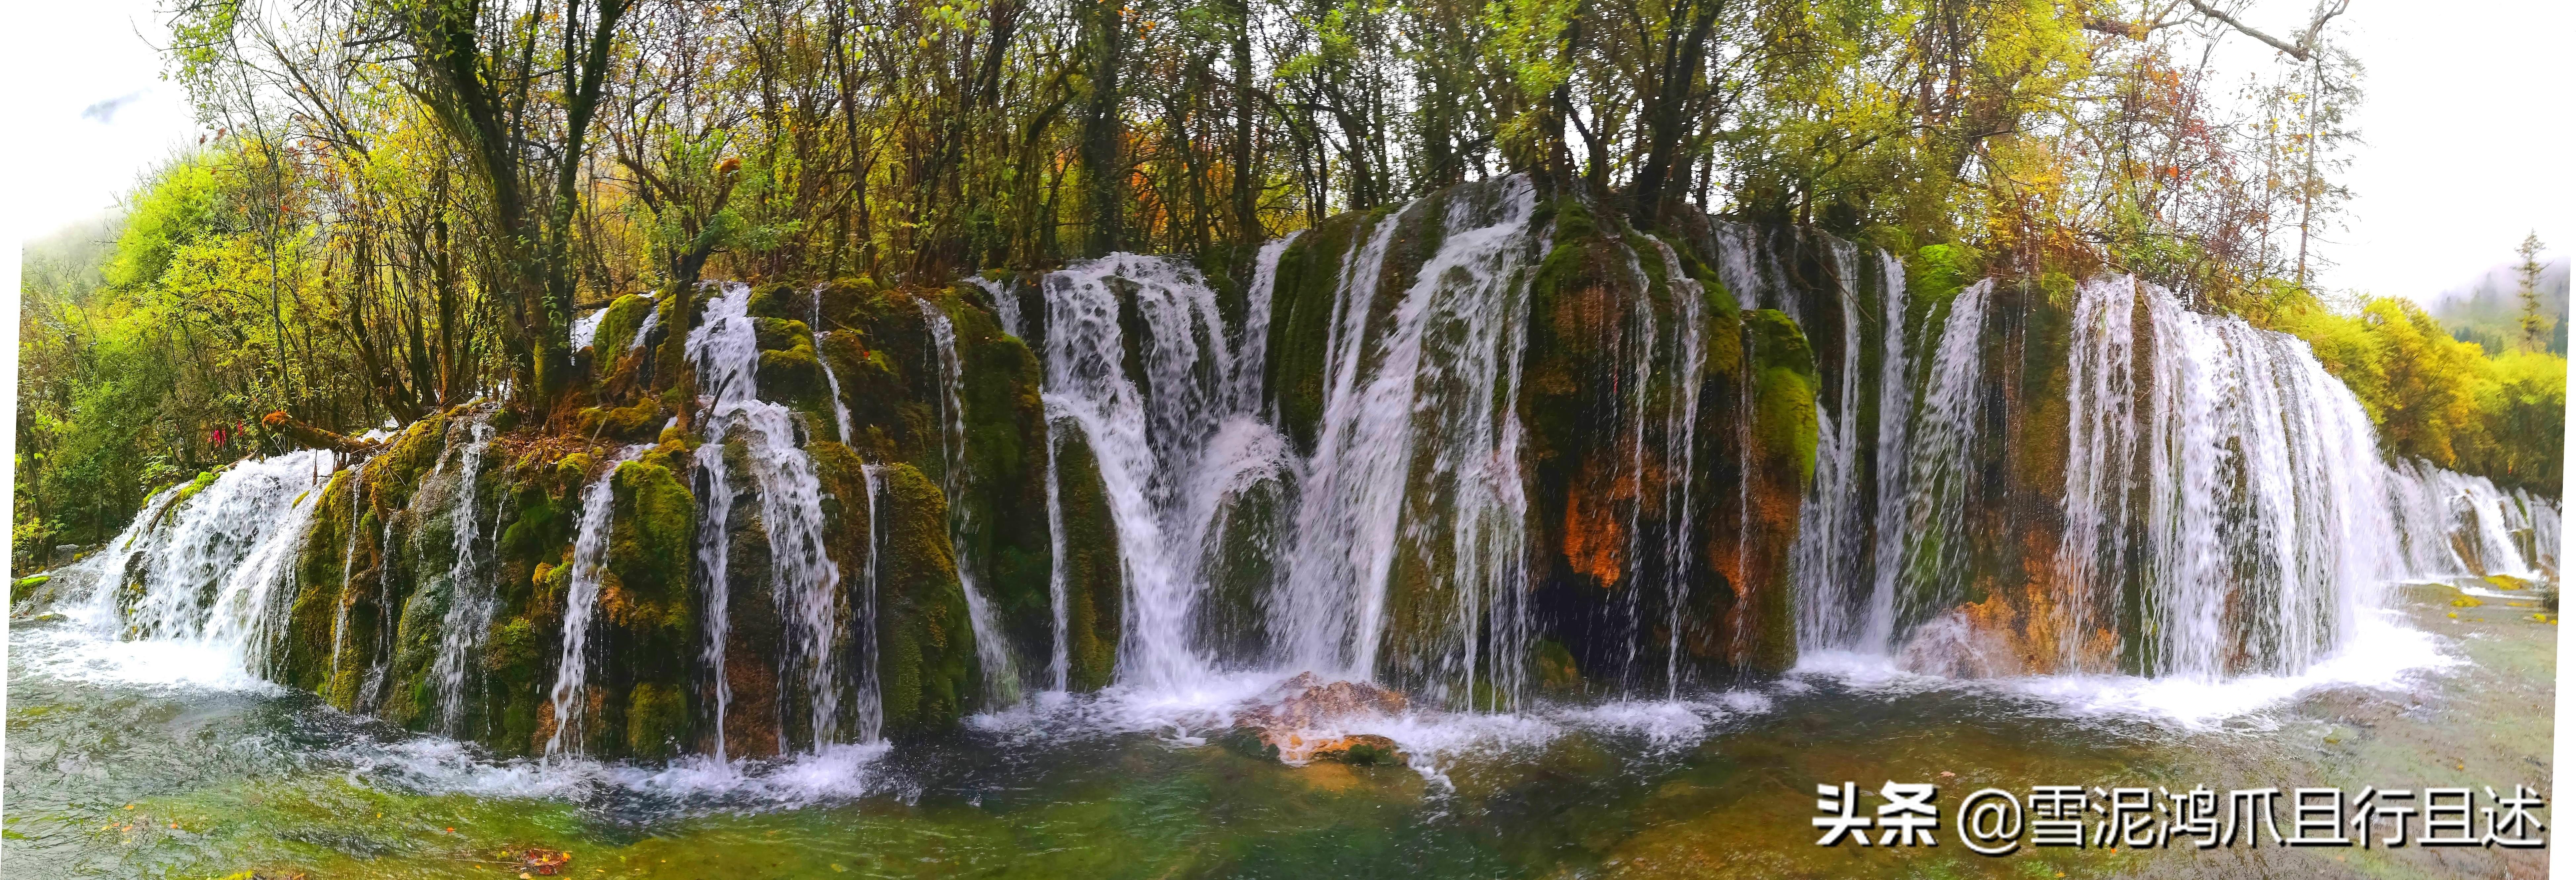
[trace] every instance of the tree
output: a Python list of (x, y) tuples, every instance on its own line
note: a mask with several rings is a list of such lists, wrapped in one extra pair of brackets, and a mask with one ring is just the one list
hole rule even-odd
[(2522, 307), (2519, 321), (2521, 350), (2539, 352), (2548, 350), (2552, 319), (2544, 313), (2540, 300), (2539, 283), (2543, 267), (2539, 259), (2544, 247), (2534, 230), (2528, 234), (2517, 250), (2521, 262), (2517, 265), (2518, 293)]

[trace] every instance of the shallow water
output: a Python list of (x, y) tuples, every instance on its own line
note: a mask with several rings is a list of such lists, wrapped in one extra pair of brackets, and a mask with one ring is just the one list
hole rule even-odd
[(2454, 609), (2452, 587), (2406, 589), (2389, 628), (2448, 660), (2307, 680), (2182, 689), (2121, 680), (2048, 680), (1981, 684), (1819, 671), (1693, 702), (1619, 702), (1506, 716), (1409, 717), (1352, 725), (1404, 744), (1411, 766), (1280, 765), (1228, 745), (1209, 708), (1264, 682), (1228, 682), (1196, 700), (1054, 697), (1040, 707), (980, 718), (954, 738), (749, 767), (494, 763), (453, 742), (399, 731), (215, 668), (180, 645), (104, 643), (62, 618), (16, 620), (10, 648), (5, 857), (11, 876), (199, 877), (255, 871), (270, 877), (509, 877), (521, 870), (500, 853), (532, 845), (572, 852), (571, 877), (1623, 877), (2486, 876), (2542, 874), (2546, 851), (2385, 849), (2055, 850), (1977, 857), (1947, 832), (1932, 849), (1817, 848), (1810, 825), (1817, 782), (1936, 781), (1946, 802), (1976, 788), (2043, 785), (2300, 786), (2548, 785), (2555, 630), (2508, 596)]

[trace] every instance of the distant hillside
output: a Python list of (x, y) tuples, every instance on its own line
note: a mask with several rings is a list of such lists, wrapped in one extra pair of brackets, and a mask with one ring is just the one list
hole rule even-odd
[[(2457, 339), (2478, 343), (2491, 354), (2507, 351), (2518, 332), (2518, 320), (2521, 307), (2518, 295), (2518, 278), (2512, 263), (2495, 266), (2470, 284), (2444, 292), (2433, 300), (2430, 310)], [(2570, 284), (2569, 259), (2561, 257), (2544, 264), (2540, 287), (2542, 306), (2555, 325), (2548, 351), (2564, 356), (2569, 348), (2567, 319)]]

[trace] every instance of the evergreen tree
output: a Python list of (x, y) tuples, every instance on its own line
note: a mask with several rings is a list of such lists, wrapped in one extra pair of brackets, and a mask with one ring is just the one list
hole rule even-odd
[(2521, 331), (2521, 349), (2528, 351), (2547, 351), (2552, 321), (2543, 313), (2539, 295), (2539, 282), (2543, 267), (2538, 258), (2544, 247), (2534, 231), (2528, 234), (2516, 252), (2522, 257), (2517, 269), (2519, 279), (2518, 292), (2522, 308), (2519, 324)]

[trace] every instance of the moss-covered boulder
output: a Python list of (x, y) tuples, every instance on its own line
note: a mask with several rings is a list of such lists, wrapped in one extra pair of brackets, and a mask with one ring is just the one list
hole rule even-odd
[(977, 691), (977, 664), (965, 598), (957, 579), (948, 534), (946, 501), (939, 487), (910, 464), (892, 464), (881, 468), (884, 559), (877, 566), (878, 656), (884, 729), (889, 736), (916, 736), (954, 727)]

